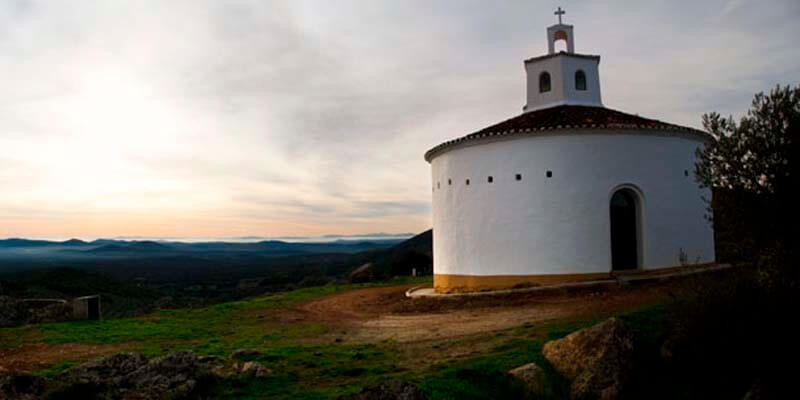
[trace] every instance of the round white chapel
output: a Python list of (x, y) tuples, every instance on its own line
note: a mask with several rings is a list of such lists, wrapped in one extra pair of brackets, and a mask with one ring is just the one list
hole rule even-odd
[[(424, 154), (432, 169), (434, 284), (436, 292), (479, 291), (602, 278), (621, 270), (648, 270), (678, 266), (684, 263), (709, 263), (714, 261), (713, 230), (705, 217), (710, 191), (699, 188), (694, 178), (695, 151), (710, 137), (701, 131), (606, 108), (602, 105), (598, 70), (600, 56), (574, 53), (573, 26), (561, 23), (559, 13), (559, 23), (547, 28), (548, 54), (526, 60), (524, 66), (527, 76), (527, 102), (521, 115), (432, 148)], [(555, 41), (566, 40), (566, 51), (555, 52)]]

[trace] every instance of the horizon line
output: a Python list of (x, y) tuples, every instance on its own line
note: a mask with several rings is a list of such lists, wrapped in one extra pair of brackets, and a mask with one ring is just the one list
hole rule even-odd
[(72, 240), (79, 240), (87, 243), (99, 240), (132, 241), (195, 242), (253, 242), (275, 240), (292, 241), (290, 240), (303, 241), (317, 240), (330, 241), (338, 239), (367, 238), (379, 239), (384, 238), (410, 238), (420, 233), (403, 232), (399, 233), (374, 232), (361, 234), (347, 234), (301, 235), (264, 236), (252, 235), (228, 236), (158, 236), (136, 235), (98, 236), (87, 235), (71, 236), (8, 236), (0, 237), (0, 241), (5, 240), (24, 240), (58, 242), (64, 242)]

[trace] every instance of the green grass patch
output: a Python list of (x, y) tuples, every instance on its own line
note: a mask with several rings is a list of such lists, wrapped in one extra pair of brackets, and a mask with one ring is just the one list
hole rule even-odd
[(492, 349), (489, 355), (452, 363), (436, 365), (418, 378), (419, 385), (429, 394), (431, 399), (480, 399), (525, 398), (525, 389), (506, 372), (512, 369), (532, 362), (544, 369), (547, 378), (544, 398), (566, 398), (569, 382), (556, 373), (541, 354), (542, 341), (519, 339), (513, 339)]
[[(353, 344), (346, 341), (320, 345), (309, 345), (307, 339), (329, 334), (331, 327), (320, 323), (277, 321), (271, 312), (300, 302), (349, 290), (392, 284), (428, 283), (431, 277), (397, 279), (388, 282), (312, 287), (196, 309), (164, 310), (139, 318), (65, 322), (0, 330), (2, 347), (42, 342), (57, 344), (68, 343), (126, 344), (126, 350), (138, 350), (152, 357), (183, 349), (225, 357), (238, 348), (256, 348), (262, 355), (245, 357), (242, 361), (255, 361), (273, 371), (263, 378), (237, 377), (224, 380), (209, 395), (215, 398), (232, 399), (328, 399), (358, 392), (364, 388), (394, 378), (415, 382), (433, 399), (477, 399), (524, 398), (524, 388), (506, 373), (510, 370), (533, 361), (546, 371), (546, 399), (568, 398), (570, 382), (559, 375), (541, 354), (542, 344), (604, 320), (604, 316), (526, 324), (499, 332), (431, 342), (429, 347), (421, 347), (419, 354), (409, 355), (407, 345), (390, 339), (370, 344)], [(620, 316), (645, 343), (658, 344), (666, 329), (666, 312), (664, 306), (654, 306)], [(470, 357), (442, 362), (426, 368), (404, 369), (409, 357), (444, 357), (479, 342), (483, 344), (482, 350), (470, 353)], [(36, 372), (44, 376), (54, 376), (75, 364), (67, 361)], [(429, 348), (437, 354), (428, 354), (424, 348)]]
[(648, 347), (654, 347), (661, 343), (669, 330), (669, 322), (667, 306), (663, 305), (656, 305), (643, 308), (639, 310), (620, 316), (620, 319), (626, 322), (632, 330), (640, 345)]
[(257, 379), (248, 377), (231, 379), (226, 381), (216, 389), (215, 395), (221, 398), (241, 399), (258, 398), (293, 399), (327, 399), (357, 392), (366, 386), (376, 384), (394, 375), (399, 376), (405, 371), (397, 367), (397, 352), (372, 344), (333, 344), (322, 346), (285, 346), (266, 349), (262, 355), (248, 358), (272, 369), (273, 373), (265, 378)]
[[(415, 379), (425, 391), (429, 393), (431, 399), (478, 399), (525, 398), (524, 388), (507, 374), (509, 370), (532, 362), (544, 369), (546, 377), (544, 399), (561, 399), (568, 398), (570, 381), (556, 372), (541, 353), (542, 346), (548, 341), (559, 339), (578, 330), (591, 326), (602, 321), (605, 317), (590, 317), (561, 321), (550, 326), (544, 335), (540, 331), (542, 327), (535, 324), (523, 325), (508, 331), (514, 337), (490, 350), (488, 355), (457, 362), (437, 365), (424, 372)], [(642, 347), (650, 349), (655, 343), (660, 343), (667, 326), (665, 307), (660, 305), (647, 307), (637, 311), (619, 316), (630, 326), (638, 340), (642, 340)], [(529, 339), (533, 332), (535, 339)], [(496, 332), (495, 337), (503, 337)]]
[(72, 361), (66, 361), (52, 365), (45, 369), (34, 371), (32, 374), (45, 377), (53, 377), (68, 369), (77, 364), (76, 362)]
[(349, 290), (380, 286), (431, 282), (432, 277), (403, 277), (387, 281), (353, 284), (310, 287), (206, 307), (190, 309), (162, 310), (143, 317), (119, 319), (107, 319), (96, 321), (73, 321), (0, 329), (0, 349), (41, 342), (54, 344), (69, 343), (109, 344), (128, 343), (150, 355), (158, 354), (165, 348), (185, 347), (181, 343), (199, 347), (202, 352), (219, 355), (237, 348), (266, 346), (278, 342), (304, 336), (311, 336), (325, 333), (327, 328), (319, 324), (280, 324), (269, 321), (269, 314), (253, 315), (262, 311), (266, 312), (309, 300)]

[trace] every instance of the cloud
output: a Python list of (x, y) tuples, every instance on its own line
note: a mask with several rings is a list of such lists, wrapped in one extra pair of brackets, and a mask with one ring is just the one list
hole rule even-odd
[[(555, 4), (520, 1), (489, 5), (482, 1), (420, 1), (391, 2), (337, 1), (188, 1), (88, 2), (17, 1), (0, 4), (0, 86), (5, 89), (0, 104), (0, 235), (128, 235), (198, 236), (350, 234), (371, 231), (422, 231), (430, 226), (430, 171), (421, 154), (435, 145), (521, 113), (525, 92), (522, 59), (546, 52), (545, 27), (553, 23)], [(755, 92), (795, 82), (800, 72), (800, 56), (794, 49), (794, 38), (800, 36), (800, 5), (793, 1), (774, 1), (767, 8), (754, 1), (706, 2), (578, 2), (567, 7), (566, 22), (575, 25), (577, 51), (602, 55), (601, 72), (604, 103), (611, 107), (685, 125), (699, 126), (700, 114), (710, 111), (742, 114)]]

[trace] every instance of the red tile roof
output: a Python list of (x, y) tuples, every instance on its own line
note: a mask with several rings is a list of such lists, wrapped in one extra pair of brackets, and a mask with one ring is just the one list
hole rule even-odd
[(430, 162), (432, 158), (462, 143), (484, 140), (503, 136), (552, 134), (552, 131), (565, 130), (584, 130), (646, 130), (659, 131), (663, 134), (668, 132), (691, 136), (701, 140), (707, 140), (711, 138), (707, 133), (693, 128), (676, 125), (652, 119), (645, 118), (602, 107), (588, 106), (563, 105), (529, 112), (488, 127), (474, 133), (441, 144), (431, 149), (425, 153), (425, 159)]

